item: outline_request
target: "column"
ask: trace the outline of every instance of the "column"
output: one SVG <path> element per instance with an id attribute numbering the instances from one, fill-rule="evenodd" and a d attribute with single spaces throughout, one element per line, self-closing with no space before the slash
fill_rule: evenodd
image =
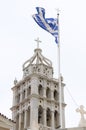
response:
<path id="1" fill-rule="evenodd" d="M 15 99 L 16 93 L 14 88 L 13 93 L 13 106 L 17 105 L 16 104 L 16 100 Z"/>
<path id="2" fill-rule="evenodd" d="M 35 75 L 33 78 L 32 76 L 31 85 L 31 94 L 37 94 L 38 96 L 38 82 L 39 84 L 38 79 Z M 34 88 L 35 88 L 35 89 L 34 90 Z"/>
<path id="3" fill-rule="evenodd" d="M 27 89 L 25 89 L 25 100 L 27 97 Z"/>
<path id="4" fill-rule="evenodd" d="M 51 124 L 52 130 L 54 130 L 54 126 L 55 128 L 54 123 L 54 111 L 51 111 Z"/>
<path id="5" fill-rule="evenodd" d="M 19 113 L 19 130 L 22 130 L 22 113 Z"/>
<path id="6" fill-rule="evenodd" d="M 44 94 L 43 95 L 45 99 L 46 97 L 46 88 L 44 88 Z"/>
<path id="7" fill-rule="evenodd" d="M 54 100 L 54 92 L 55 91 L 51 90 L 51 100 Z"/>
<path id="8" fill-rule="evenodd" d="M 33 97 L 31 100 L 31 121 L 30 122 L 31 130 L 38 130 L 39 129 L 38 122 L 38 99 L 37 99 Z"/>
<path id="9" fill-rule="evenodd" d="M 24 129 L 28 128 L 27 127 L 27 110 L 25 110 L 25 114 L 24 121 Z"/>
<path id="10" fill-rule="evenodd" d="M 63 117 L 62 121 L 62 125 L 64 129 L 65 127 L 65 107 L 63 107 L 62 110 Z"/>

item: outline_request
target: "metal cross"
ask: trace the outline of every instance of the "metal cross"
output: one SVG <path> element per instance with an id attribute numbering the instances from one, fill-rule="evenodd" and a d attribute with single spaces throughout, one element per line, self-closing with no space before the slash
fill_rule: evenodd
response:
<path id="1" fill-rule="evenodd" d="M 38 37 L 37 39 L 34 40 L 37 42 L 37 48 L 39 48 L 39 43 L 41 43 L 41 42 Z"/>

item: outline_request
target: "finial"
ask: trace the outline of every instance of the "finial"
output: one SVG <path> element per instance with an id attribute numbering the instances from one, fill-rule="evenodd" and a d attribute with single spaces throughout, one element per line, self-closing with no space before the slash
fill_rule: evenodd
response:
<path id="1" fill-rule="evenodd" d="M 14 84 L 15 85 L 16 85 L 18 81 L 17 80 L 15 77 Z"/>
<path id="2" fill-rule="evenodd" d="M 34 40 L 37 42 L 37 48 L 39 48 L 39 43 L 41 43 L 41 42 L 38 37 L 37 39 Z"/>
<path id="3" fill-rule="evenodd" d="M 57 15 L 59 15 L 60 10 L 57 8 L 56 11 L 57 11 Z"/>

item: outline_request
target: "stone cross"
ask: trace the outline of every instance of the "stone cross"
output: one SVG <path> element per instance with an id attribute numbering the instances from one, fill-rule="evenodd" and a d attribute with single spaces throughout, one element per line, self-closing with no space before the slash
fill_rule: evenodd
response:
<path id="1" fill-rule="evenodd" d="M 78 107 L 76 110 L 77 113 L 78 111 L 81 115 L 81 119 L 79 123 L 80 128 L 81 127 L 85 127 L 86 125 L 86 120 L 84 116 L 85 113 L 86 115 L 86 111 L 84 110 L 84 106 L 82 105 L 81 104 L 79 109 Z"/>
<path id="2" fill-rule="evenodd" d="M 41 43 L 41 42 L 38 37 L 37 39 L 34 40 L 37 42 L 37 48 L 39 48 L 39 43 Z"/>

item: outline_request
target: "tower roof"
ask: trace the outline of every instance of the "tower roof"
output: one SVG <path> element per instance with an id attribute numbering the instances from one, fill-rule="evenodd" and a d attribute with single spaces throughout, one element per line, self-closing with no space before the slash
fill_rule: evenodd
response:
<path id="1" fill-rule="evenodd" d="M 34 50 L 34 55 L 28 60 L 23 64 L 23 69 L 27 67 L 32 64 L 36 64 L 39 65 L 37 64 L 42 64 L 46 65 L 50 67 L 52 67 L 52 62 L 48 59 L 42 55 L 42 50 L 39 48 L 38 48 Z"/>

